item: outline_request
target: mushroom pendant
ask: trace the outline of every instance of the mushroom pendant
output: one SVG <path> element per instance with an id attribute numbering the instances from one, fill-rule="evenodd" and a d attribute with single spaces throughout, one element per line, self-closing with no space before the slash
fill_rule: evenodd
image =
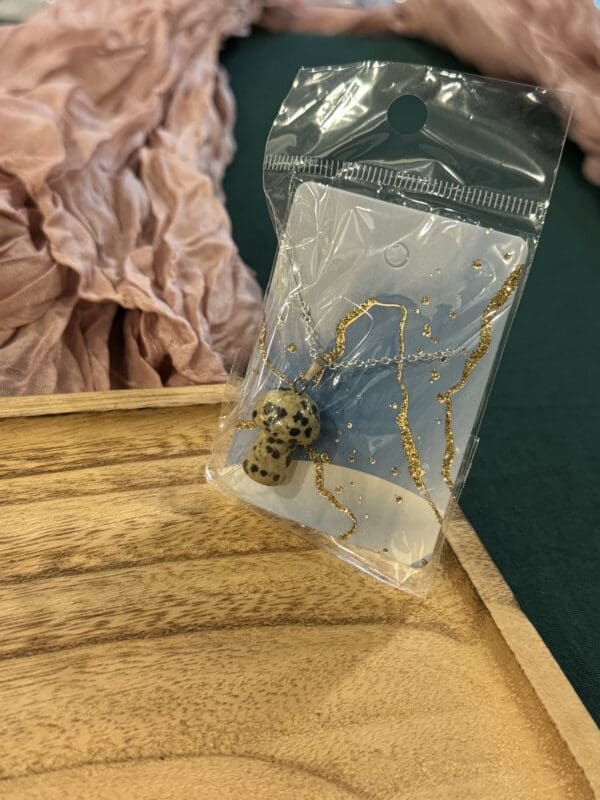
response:
<path id="1" fill-rule="evenodd" d="M 318 407 L 307 392 L 281 387 L 268 392 L 258 399 L 252 413 L 252 418 L 259 430 L 258 437 L 248 453 L 243 463 L 244 472 L 253 480 L 264 485 L 273 486 L 285 483 L 293 451 L 298 446 L 308 447 L 316 441 L 320 433 L 320 417 Z"/>

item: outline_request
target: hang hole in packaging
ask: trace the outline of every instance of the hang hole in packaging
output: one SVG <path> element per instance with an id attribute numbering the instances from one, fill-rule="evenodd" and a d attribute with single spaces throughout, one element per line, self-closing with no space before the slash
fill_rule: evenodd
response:
<path id="1" fill-rule="evenodd" d="M 403 94 L 392 101 L 387 111 L 387 120 L 392 129 L 398 134 L 405 135 L 409 135 L 417 133 L 423 128 L 427 120 L 427 107 L 425 102 L 416 95 L 410 94 Z"/>

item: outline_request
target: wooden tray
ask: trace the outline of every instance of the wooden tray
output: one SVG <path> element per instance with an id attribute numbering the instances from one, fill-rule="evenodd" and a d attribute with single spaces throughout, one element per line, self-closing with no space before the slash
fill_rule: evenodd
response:
<path id="1" fill-rule="evenodd" d="M 0 401 L 2 425 L 0 579 L 0 799 L 57 799 L 346 800 L 350 798 L 431 800 L 592 798 L 600 795 L 600 747 L 598 730 L 523 613 L 464 518 L 452 525 L 441 571 L 426 602 L 380 585 L 267 520 L 226 500 L 203 482 L 204 463 L 218 414 L 219 387 Z"/>

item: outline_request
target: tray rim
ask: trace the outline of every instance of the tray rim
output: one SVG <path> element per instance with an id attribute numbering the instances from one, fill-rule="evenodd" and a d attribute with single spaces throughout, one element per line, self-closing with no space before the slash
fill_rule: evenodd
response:
<path id="1" fill-rule="evenodd" d="M 218 383 L 204 386 L 174 387 L 166 387 L 147 389 L 133 389 L 46 395 L 36 395 L 0 397 L 0 418 L 26 417 L 78 413 L 117 411 L 153 408 L 183 407 L 197 405 L 217 404 L 223 402 L 227 393 L 227 384 Z"/>

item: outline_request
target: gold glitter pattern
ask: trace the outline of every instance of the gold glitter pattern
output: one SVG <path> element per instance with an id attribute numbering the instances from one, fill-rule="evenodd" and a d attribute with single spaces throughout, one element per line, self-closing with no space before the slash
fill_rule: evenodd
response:
<path id="1" fill-rule="evenodd" d="M 242 430 L 249 430 L 258 427 L 256 420 L 241 420 L 241 419 L 236 422 L 236 428 Z"/>
<path id="2" fill-rule="evenodd" d="M 437 382 L 435 381 L 439 381 L 441 376 L 439 371 L 437 370 L 432 370 L 431 372 L 430 379 L 430 383 Z"/>
<path id="3" fill-rule="evenodd" d="M 483 263 L 481 260 L 477 259 L 473 261 L 471 265 L 473 269 L 478 270 L 482 269 Z"/>
<path id="4" fill-rule="evenodd" d="M 262 322 L 259 330 L 258 341 L 259 350 L 264 362 L 275 376 L 281 381 L 291 387 L 293 387 L 293 381 L 284 374 L 284 373 L 277 369 L 269 356 L 266 341 L 266 326 L 264 322 Z"/>
<path id="5" fill-rule="evenodd" d="M 292 353 L 296 353 L 297 349 L 297 347 L 295 343 L 289 343 L 287 346 L 287 348 L 288 352 Z"/>
<path id="6" fill-rule="evenodd" d="M 357 518 L 348 506 L 346 506 L 337 499 L 333 493 L 325 487 L 324 470 L 325 465 L 330 463 L 329 457 L 325 452 L 319 453 L 312 448 L 307 448 L 309 456 L 315 466 L 315 480 L 316 488 L 319 494 L 326 499 L 338 510 L 346 515 L 350 519 L 351 525 L 347 530 L 338 537 L 343 540 L 347 539 L 355 532 L 357 525 Z"/>
<path id="7" fill-rule="evenodd" d="M 448 315 L 450 319 L 455 319 L 457 315 L 455 311 L 451 310 Z"/>
<path id="8" fill-rule="evenodd" d="M 396 423 L 399 427 L 409 473 L 416 487 L 423 492 L 438 521 L 442 523 L 442 518 L 428 491 L 423 480 L 424 471 L 422 467 L 420 457 L 414 441 L 408 418 L 409 398 L 408 391 L 403 383 L 403 370 L 405 345 L 404 338 L 404 329 L 406 321 L 406 308 L 399 326 L 399 347 L 397 373 L 397 380 L 402 393 L 402 402 L 400 411 L 396 417 Z M 398 475 L 398 467 L 393 467 L 392 474 Z M 431 327 L 429 326 L 429 336 L 431 333 Z"/>
<path id="9" fill-rule="evenodd" d="M 431 326 L 428 322 L 423 326 L 423 330 L 422 332 L 424 337 L 429 338 L 433 337 L 432 336 L 432 331 Z"/>
<path id="10" fill-rule="evenodd" d="M 405 329 L 408 313 L 405 306 L 400 306 L 402 312 L 398 330 L 398 349 L 397 372 L 397 380 L 400 385 L 402 384 L 402 374 L 405 350 Z"/>
<path id="11" fill-rule="evenodd" d="M 422 299 L 422 304 L 425 305 L 429 305 L 430 301 L 430 298 L 427 296 L 423 296 Z"/>
<path id="12" fill-rule="evenodd" d="M 455 453 L 455 442 L 453 428 L 452 396 L 464 388 L 478 362 L 482 360 L 489 350 L 492 338 L 492 323 L 494 316 L 506 303 L 517 289 L 524 273 L 524 266 L 520 265 L 510 274 L 500 289 L 487 306 L 483 314 L 481 321 L 479 341 L 477 346 L 470 354 L 465 362 L 460 380 L 443 394 L 438 395 L 438 401 L 445 406 L 445 451 L 443 459 L 442 473 L 445 483 L 452 489 L 454 485 L 451 475 L 451 470 Z"/>
<path id="13" fill-rule="evenodd" d="M 396 422 L 400 430 L 409 473 L 417 489 L 422 492 L 433 511 L 438 521 L 442 523 L 442 517 L 433 500 L 424 482 L 423 477 L 425 473 L 423 469 L 419 453 L 414 441 L 408 418 L 409 408 L 409 396 L 407 388 L 402 385 L 402 403 L 400 411 L 396 418 Z"/>
<path id="14" fill-rule="evenodd" d="M 348 328 L 355 322 L 370 311 L 374 306 L 383 307 L 405 308 L 397 304 L 392 303 L 390 304 L 381 302 L 374 298 L 368 298 L 353 309 L 340 320 L 336 327 L 335 342 L 333 349 L 322 354 L 321 359 L 326 365 L 330 365 L 342 356 L 345 350 L 346 344 L 346 333 Z M 313 387 L 318 386 L 325 372 L 325 367 L 324 367 L 316 373 L 313 379 Z"/>

